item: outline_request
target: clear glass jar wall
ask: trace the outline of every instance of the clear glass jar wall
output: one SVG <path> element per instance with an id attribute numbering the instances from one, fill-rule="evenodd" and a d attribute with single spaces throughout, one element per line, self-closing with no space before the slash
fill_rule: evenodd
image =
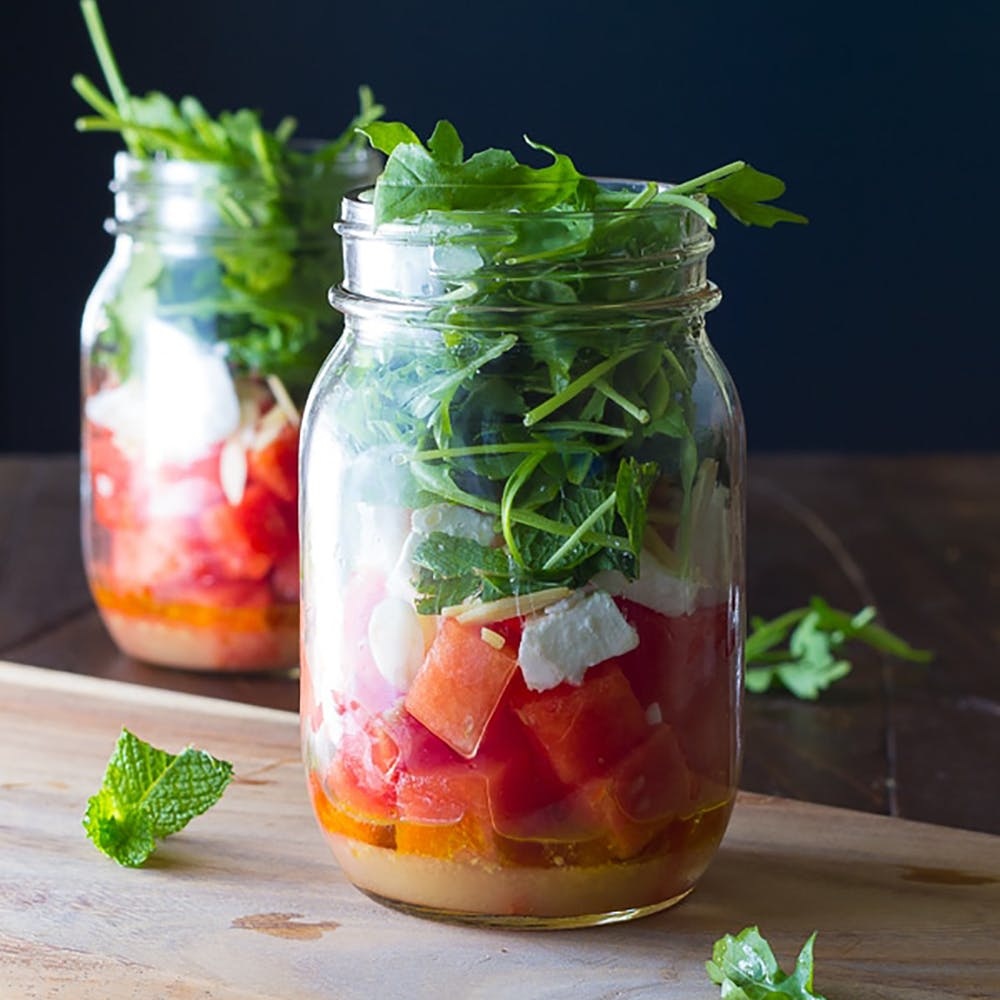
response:
<path id="1" fill-rule="evenodd" d="M 729 819 L 739 771 L 743 628 L 744 434 L 735 389 L 705 334 L 704 315 L 720 298 L 704 267 L 713 241 L 701 217 L 672 205 L 545 217 L 466 211 L 374 228 L 372 206 L 356 195 L 343 206 L 345 280 L 330 296 L 346 317 L 345 334 L 316 381 L 304 418 L 302 466 L 303 613 L 302 722 L 304 754 L 314 811 L 340 865 L 359 889 L 392 906 L 441 918 L 529 926 L 570 926 L 630 919 L 683 899 L 711 861 Z M 644 185 L 604 182 L 626 201 Z"/>
<path id="2" fill-rule="evenodd" d="M 315 374 L 343 325 L 325 301 L 330 276 L 341 267 L 340 241 L 330 229 L 340 197 L 347 189 L 372 180 L 379 164 L 373 153 L 352 151 L 275 186 L 256 174 L 190 161 L 136 159 L 122 152 L 115 160 L 114 252 L 86 304 L 82 327 L 82 534 L 85 563 L 94 598 L 111 635 L 123 652 L 150 662 L 193 669 L 238 670 L 291 667 L 298 663 L 298 415 Z"/>

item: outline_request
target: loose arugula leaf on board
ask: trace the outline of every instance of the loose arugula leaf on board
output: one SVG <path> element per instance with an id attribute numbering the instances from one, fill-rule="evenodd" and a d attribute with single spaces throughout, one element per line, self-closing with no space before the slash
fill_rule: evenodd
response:
<path id="1" fill-rule="evenodd" d="M 189 747 L 176 756 L 154 747 L 123 728 L 107 767 L 101 789 L 89 799 L 83 823 L 86 832 L 97 848 L 123 866 L 134 867 L 142 865 L 154 851 L 157 841 L 184 828 L 191 819 L 203 813 L 218 801 L 232 778 L 232 765 L 205 752 Z"/>
<path id="2" fill-rule="evenodd" d="M 928 663 L 933 654 L 929 651 L 917 649 L 886 629 L 874 623 L 875 609 L 868 606 L 854 615 L 832 608 L 819 597 L 813 599 L 809 607 L 792 610 L 771 621 L 755 618 L 751 622 L 752 630 L 746 641 L 746 686 L 752 693 L 762 693 L 776 684 L 782 685 L 798 697 L 812 701 L 835 681 L 847 675 L 851 669 L 851 662 L 837 654 L 850 641 L 860 642 L 878 651 L 912 662 Z"/>
<path id="3" fill-rule="evenodd" d="M 706 970 L 712 982 L 720 986 L 720 997 L 724 1000 L 826 1000 L 823 996 L 813 991 L 814 960 L 813 953 L 816 931 L 807 939 L 797 958 L 792 974 L 785 974 L 780 968 L 769 944 L 760 934 L 756 925 L 744 929 L 735 936 L 728 934 L 714 943 L 712 960 L 706 962 Z"/>

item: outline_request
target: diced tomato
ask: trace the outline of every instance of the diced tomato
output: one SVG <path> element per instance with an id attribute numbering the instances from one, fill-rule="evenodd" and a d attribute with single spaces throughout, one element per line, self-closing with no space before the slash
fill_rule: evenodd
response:
<path id="1" fill-rule="evenodd" d="M 516 653 L 506 645 L 498 650 L 483 640 L 479 626 L 462 625 L 453 619 L 446 619 L 439 630 L 413 683 L 406 695 L 406 709 L 442 740 L 463 756 L 470 757 L 475 754 L 488 724 L 517 666 Z"/>
<path id="2" fill-rule="evenodd" d="M 260 450 L 250 450 L 247 455 L 248 465 L 248 474 L 251 481 L 261 484 L 283 501 L 295 503 L 298 493 L 297 477 L 298 473 L 298 429 L 287 423 L 276 438 Z"/>
<path id="3" fill-rule="evenodd" d="M 646 735 L 649 727 L 644 711 L 622 671 L 612 662 L 589 669 L 581 685 L 561 684 L 547 691 L 536 693 L 515 708 L 516 714 L 539 742 L 560 780 L 574 786 L 605 772 Z"/>

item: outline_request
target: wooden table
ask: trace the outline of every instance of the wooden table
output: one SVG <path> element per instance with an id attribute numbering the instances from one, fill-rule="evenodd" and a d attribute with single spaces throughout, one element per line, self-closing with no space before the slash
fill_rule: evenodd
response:
<path id="1" fill-rule="evenodd" d="M 746 747 L 743 789 L 1000 834 L 1000 456 L 865 457 L 825 455 L 756 456 L 751 462 L 748 595 L 752 613 L 768 616 L 801 604 L 815 593 L 848 610 L 875 603 L 886 625 L 938 655 L 929 667 L 889 662 L 869 652 L 858 652 L 853 673 L 813 704 L 781 694 L 749 696 L 746 711 Z M 227 677 L 194 675 L 141 665 L 119 654 L 107 636 L 90 601 L 80 561 L 75 457 L 0 457 L 0 658 L 265 706 L 295 709 L 298 687 L 293 676 Z"/>

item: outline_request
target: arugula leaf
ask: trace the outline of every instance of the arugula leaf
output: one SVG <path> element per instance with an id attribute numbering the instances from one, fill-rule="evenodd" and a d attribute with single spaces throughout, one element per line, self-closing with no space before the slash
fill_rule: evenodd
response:
<path id="1" fill-rule="evenodd" d="M 509 150 L 486 149 L 462 161 L 464 147 L 453 124 L 441 119 L 425 147 L 410 127 L 400 122 L 380 122 L 357 129 L 377 149 L 389 156 L 383 175 L 377 180 L 374 197 L 376 225 L 413 218 L 429 211 L 456 211 L 476 209 L 542 212 L 548 210 L 586 212 L 597 206 L 608 208 L 636 208 L 652 202 L 682 205 L 715 225 L 715 216 L 696 195 L 714 197 L 733 217 L 746 224 L 771 228 L 778 222 L 806 223 L 806 217 L 771 204 L 785 192 L 784 182 L 739 160 L 684 182 L 661 189 L 651 184 L 643 194 L 622 196 L 600 191 L 594 181 L 578 171 L 571 158 L 525 136 L 524 141 L 532 148 L 552 156 L 553 163 L 540 169 L 520 164 Z M 519 261 L 539 258 L 537 253 L 513 255 Z"/>
<path id="2" fill-rule="evenodd" d="M 705 194 L 718 200 L 733 217 L 747 225 L 754 225 L 771 228 L 778 222 L 805 223 L 809 220 L 804 216 L 767 203 L 782 196 L 786 188 L 785 183 L 777 177 L 759 171 L 745 163 L 740 170 L 704 185 L 701 189 Z"/>
<path id="3" fill-rule="evenodd" d="M 575 200 L 581 191 L 585 192 L 579 206 L 585 207 L 596 186 L 578 172 L 569 157 L 526 139 L 531 146 L 550 155 L 554 161 L 546 167 L 535 168 L 519 163 L 510 151 L 495 149 L 484 150 L 463 161 L 463 145 L 454 126 L 448 121 L 439 121 L 427 145 L 423 145 L 408 126 L 398 123 L 383 123 L 359 129 L 377 149 L 388 154 L 386 165 L 376 184 L 374 197 L 376 224 L 414 217 L 428 211 L 496 210 L 542 211 Z"/>
<path id="4" fill-rule="evenodd" d="M 794 609 L 769 622 L 759 618 L 751 619 L 752 629 L 746 640 L 746 686 L 752 693 L 762 693 L 776 684 L 781 684 L 799 698 L 814 700 L 835 681 L 847 675 L 851 669 L 851 662 L 836 655 L 847 642 L 856 641 L 889 655 L 912 662 L 928 662 L 934 655 L 929 651 L 917 649 L 886 629 L 874 623 L 875 608 L 867 607 L 853 615 L 832 608 L 820 598 L 814 596 L 808 608 Z M 779 648 L 788 639 L 787 648 Z"/>
<path id="5" fill-rule="evenodd" d="M 769 944 L 760 934 L 756 925 L 744 929 L 735 936 L 728 934 L 714 943 L 712 959 L 706 963 L 706 970 L 712 982 L 721 986 L 720 997 L 724 1000 L 825 1000 L 824 996 L 813 992 L 813 947 L 817 934 L 813 932 L 802 947 L 792 973 L 787 975 L 780 969 Z"/>
<path id="6" fill-rule="evenodd" d="M 101 789 L 89 799 L 83 823 L 86 832 L 97 848 L 123 866 L 141 866 L 154 851 L 157 840 L 182 830 L 192 818 L 203 813 L 219 799 L 232 778 L 232 764 L 190 747 L 177 756 L 156 748 L 123 728 L 107 767 Z"/>
<path id="7" fill-rule="evenodd" d="M 397 446 L 412 480 L 406 496 L 461 505 L 497 517 L 502 543 L 494 550 L 443 538 L 420 546 L 415 581 L 421 610 L 559 585 L 578 588 L 606 568 L 637 578 L 651 491 L 659 483 L 678 492 L 681 520 L 686 514 L 704 440 L 696 439 L 693 388 L 700 369 L 687 320 L 641 313 L 642 303 L 658 303 L 687 293 L 683 269 L 665 265 L 664 250 L 681 247 L 714 216 L 707 204 L 710 184 L 727 206 L 772 223 L 752 206 L 777 196 L 775 181 L 737 161 L 673 188 L 653 183 L 600 185 L 579 172 L 570 158 L 526 137 L 526 143 L 551 161 L 541 168 L 520 163 L 509 150 L 487 149 L 469 156 L 454 124 L 439 120 L 425 145 L 408 125 L 377 121 L 358 131 L 389 158 L 373 192 L 375 224 L 423 220 L 432 236 L 435 277 L 445 291 L 428 307 L 427 331 L 371 346 L 356 344 L 338 425 L 356 451 Z M 489 224 L 469 227 L 471 210 L 489 213 Z M 622 319 L 621 303 L 638 304 L 638 312 Z M 686 528 L 677 531 L 683 550 Z"/>

